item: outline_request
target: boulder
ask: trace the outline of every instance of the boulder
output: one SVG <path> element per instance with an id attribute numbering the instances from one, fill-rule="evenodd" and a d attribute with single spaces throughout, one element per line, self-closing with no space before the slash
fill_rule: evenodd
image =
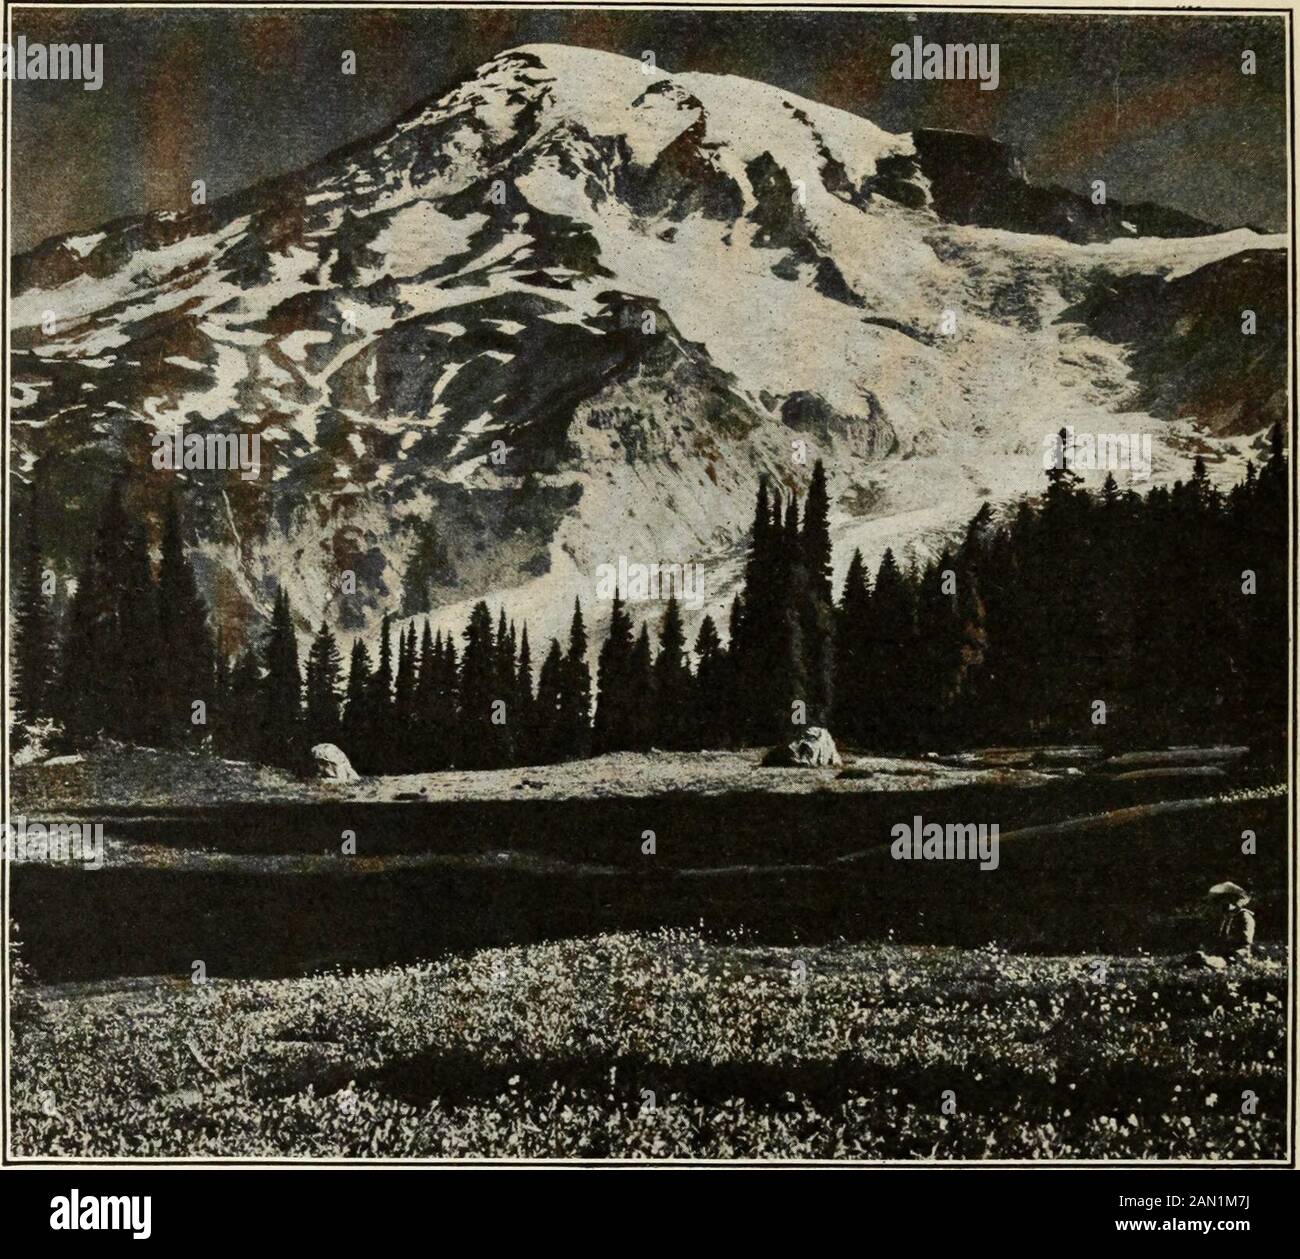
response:
<path id="1" fill-rule="evenodd" d="M 762 764 L 769 767 L 795 767 L 842 766 L 842 761 L 830 732 L 822 727 L 809 727 L 791 743 L 774 748 L 765 755 Z"/>
<path id="2" fill-rule="evenodd" d="M 360 777 L 343 751 L 333 743 L 321 743 L 312 747 L 311 751 L 316 777 L 326 780 L 350 783 L 360 781 Z"/>
<path id="3" fill-rule="evenodd" d="M 1186 957 L 1184 961 L 1185 965 L 1196 968 L 1204 968 L 1221 971 L 1228 969 L 1228 960 L 1220 956 L 1208 954 L 1202 951 L 1196 951 Z"/>

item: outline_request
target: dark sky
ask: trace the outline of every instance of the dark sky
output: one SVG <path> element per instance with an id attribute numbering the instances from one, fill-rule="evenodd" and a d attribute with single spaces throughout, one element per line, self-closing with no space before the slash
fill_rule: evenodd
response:
<path id="1" fill-rule="evenodd" d="M 586 9 L 210 10 L 14 8 L 9 39 L 103 43 L 106 83 L 97 93 L 72 83 L 13 83 L 12 249 L 19 251 L 56 232 L 92 227 L 113 216 L 187 206 L 191 179 L 205 178 L 210 199 L 293 168 L 380 127 L 504 48 L 527 42 L 564 42 L 639 56 L 648 48 L 664 69 L 747 75 L 859 114 L 894 132 L 926 126 L 959 127 L 997 135 L 1021 146 L 1031 178 L 1084 190 L 1092 178 L 1105 177 L 1112 200 L 1153 200 L 1229 226 L 1247 223 L 1278 231 L 1286 225 L 1285 28 L 1281 16 L 1256 18 L 904 13 L 742 13 Z M 937 42 L 997 41 L 1000 47 L 1001 86 L 986 93 L 972 83 L 899 82 L 890 78 L 890 46 L 916 34 Z M 1240 70 L 1243 48 L 1257 52 L 1258 74 L 1248 78 Z M 356 77 L 339 73 L 343 49 L 358 53 Z"/>

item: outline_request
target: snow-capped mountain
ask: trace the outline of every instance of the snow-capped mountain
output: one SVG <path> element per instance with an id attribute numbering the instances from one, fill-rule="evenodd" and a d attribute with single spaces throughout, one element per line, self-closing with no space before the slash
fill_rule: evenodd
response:
<path id="1" fill-rule="evenodd" d="M 126 219 L 51 240 L 13 261 L 11 430 L 17 476 L 42 475 L 43 535 L 68 569 L 80 559 L 96 485 L 125 463 L 140 501 L 159 505 L 173 486 L 181 488 L 207 592 L 229 622 L 260 620 L 280 579 L 302 619 L 366 627 L 381 607 L 420 611 L 427 595 L 444 625 L 460 625 L 469 601 L 486 593 L 546 634 L 566 620 L 574 594 L 591 599 L 599 564 L 700 561 L 711 609 L 729 600 L 760 474 L 800 491 L 819 456 L 830 474 L 839 564 L 859 543 L 873 560 L 886 546 L 931 545 L 988 499 L 1001 504 L 1041 486 L 1044 436 L 1067 424 L 1084 433 L 1150 433 L 1157 480 L 1183 474 L 1196 450 L 1233 476 L 1286 403 L 1286 237 L 1217 228 L 1153 206 L 1106 204 L 1031 182 L 1005 145 L 955 132 L 886 133 L 866 120 L 748 79 L 660 70 L 605 52 L 543 44 L 510 50 L 383 132 L 297 172 L 205 206 Z M 152 440 L 177 428 L 260 434 L 261 474 L 155 471 Z M 1257 333 L 1242 335 L 1242 309 L 1256 311 Z"/>

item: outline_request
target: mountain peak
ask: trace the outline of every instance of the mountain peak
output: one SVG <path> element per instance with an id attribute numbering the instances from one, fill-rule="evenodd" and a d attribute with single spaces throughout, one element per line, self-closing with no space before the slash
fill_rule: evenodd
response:
<path id="1" fill-rule="evenodd" d="M 737 76 L 667 72 L 633 58 L 563 44 L 512 47 L 381 133 L 287 176 L 189 211 L 150 214 L 49 241 L 14 262 L 12 427 L 17 469 L 94 511 L 94 486 L 125 470 L 157 512 L 173 485 L 185 495 L 208 591 L 255 625 L 282 584 L 304 615 L 359 630 L 382 608 L 434 613 L 457 630 L 470 600 L 497 594 L 544 637 L 611 558 L 706 563 L 713 579 L 705 607 L 723 624 L 759 476 L 799 493 L 817 456 L 827 464 L 841 549 L 936 540 L 981 504 L 1038 488 L 1043 426 L 1122 424 L 1125 431 L 1255 433 L 1284 399 L 1285 347 L 1259 337 L 1240 363 L 1208 295 L 1231 282 L 1245 250 L 1284 250 L 1285 239 L 1216 234 L 1148 207 L 1093 208 L 1075 194 L 1030 185 L 1009 146 L 988 138 L 924 129 L 896 136 L 857 116 Z M 188 469 L 164 479 L 151 468 L 151 443 L 178 430 L 259 434 L 265 471 L 257 481 Z M 54 561 L 70 571 L 81 551 L 86 518 L 73 508 L 48 544 Z M 1165 341 L 1193 327 L 1201 350 L 1193 376 L 1174 372 Z M 1112 293 L 1151 306 L 1152 319 L 1118 318 Z M 358 593 L 342 596 L 339 572 L 353 572 Z"/>

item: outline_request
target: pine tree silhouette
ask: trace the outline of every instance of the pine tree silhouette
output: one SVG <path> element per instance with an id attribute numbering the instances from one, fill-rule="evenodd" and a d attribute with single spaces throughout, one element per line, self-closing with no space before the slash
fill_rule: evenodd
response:
<path id="1" fill-rule="evenodd" d="M 296 636 L 287 593 L 281 588 L 277 594 L 265 645 L 266 672 L 261 680 L 259 695 L 259 729 L 262 758 L 268 762 L 292 767 L 301 765 L 305 759 L 302 741 L 301 677 Z"/>
<path id="2" fill-rule="evenodd" d="M 460 668 L 459 711 L 458 727 L 462 743 L 462 765 L 471 768 L 489 768 L 497 764 L 496 729 L 492 724 L 493 704 L 499 697 L 498 665 L 493 638 L 492 620 L 486 602 L 478 601 L 472 610 L 470 620 L 463 635 L 464 645 Z"/>
<path id="3" fill-rule="evenodd" d="M 69 610 L 69 627 L 61 663 L 58 704 L 65 729 L 76 740 L 100 733 L 143 743 L 157 742 L 161 724 L 157 706 L 140 701 L 156 689 L 161 665 L 157 598 L 143 529 L 127 513 L 123 481 L 119 478 L 112 484 Z"/>
<path id="4" fill-rule="evenodd" d="M 590 750 L 591 692 L 591 677 L 587 659 L 588 641 L 580 604 L 575 597 L 567 652 L 564 659 L 561 711 L 561 731 L 562 755 L 567 758 L 579 758 L 587 756 Z"/>
<path id="5" fill-rule="evenodd" d="M 694 647 L 697 664 L 691 709 L 691 746 L 706 748 L 726 747 L 731 741 L 727 714 L 727 658 L 712 617 L 706 614 L 700 625 Z"/>
<path id="6" fill-rule="evenodd" d="M 436 642 L 427 616 L 422 623 L 417 672 L 413 700 L 413 725 L 411 737 L 417 769 L 438 769 L 437 732 L 434 724 L 439 680 L 441 645 L 440 630 Z"/>
<path id="7" fill-rule="evenodd" d="M 806 501 L 802 536 L 801 540 L 805 566 L 813 595 L 827 606 L 833 602 L 832 575 L 832 548 L 829 524 L 829 504 L 826 477 L 822 461 L 818 459 L 815 464 Z"/>
<path id="8" fill-rule="evenodd" d="M 415 638 L 414 624 L 399 632 L 398 666 L 395 681 L 393 712 L 390 740 L 393 769 L 408 773 L 418 766 L 418 750 L 415 743 L 416 729 L 416 709 L 415 705 L 418 662 Z"/>
<path id="9" fill-rule="evenodd" d="M 374 772 L 389 772 L 394 761 L 393 710 L 394 672 L 390 614 L 385 611 L 381 624 L 377 662 L 371 674 L 366 710 L 366 731 L 367 741 L 363 754 L 368 762 L 379 768 Z"/>
<path id="10" fill-rule="evenodd" d="M 411 625 L 400 633 L 394 670 L 391 614 L 384 612 L 375 668 L 363 640 L 354 640 L 341 713 L 339 646 L 323 620 L 307 656 L 305 703 L 292 610 L 281 588 L 264 639 L 232 659 L 228 625 L 215 653 L 174 499 L 161 521 L 161 559 L 155 581 L 144 522 L 131 514 L 123 481 L 112 483 L 69 603 L 57 668 L 39 537 L 28 523 L 16 595 L 14 647 L 16 712 L 26 719 L 48 712 L 61 719 L 74 742 L 102 733 L 126 741 L 172 743 L 197 737 L 189 716 L 194 699 L 211 699 L 213 744 L 223 754 L 297 765 L 312 742 L 337 740 L 364 773 L 522 764 L 624 749 L 689 748 L 788 742 L 794 727 L 828 719 L 841 742 L 874 752 L 1083 739 L 1109 747 L 1230 739 L 1247 742 L 1270 771 L 1285 763 L 1288 692 L 1288 460 L 1279 427 L 1269 436 L 1265 459 L 1225 495 L 1215 486 L 1205 459 L 1196 459 L 1190 479 L 1140 495 L 1110 477 L 1091 495 L 1065 459 L 1047 471 L 1046 493 L 999 521 L 984 503 L 955 544 L 923 567 L 885 552 L 873 583 L 860 551 L 852 555 L 837 608 L 830 603 L 828 506 L 824 471 L 816 466 L 805 507 L 760 483 L 742 591 L 733 599 L 725 648 L 711 616 L 702 618 L 690 663 L 681 606 L 668 600 L 655 653 L 647 624 L 636 634 L 624 603 L 616 599 L 598 661 L 599 703 L 593 720 L 586 622 L 576 599 L 566 649 L 552 639 L 533 694 L 529 634 L 479 600 L 471 613 L 459 659 L 454 635 Z M 1094 727 L 1090 714 L 1097 699 L 1106 701 L 1106 728 Z"/>
<path id="11" fill-rule="evenodd" d="M 629 660 L 628 673 L 628 694 L 632 701 L 629 719 L 629 742 L 632 749 L 644 751 L 652 745 L 655 728 L 654 716 L 657 704 L 650 640 L 647 625 L 643 622 Z"/>
<path id="12" fill-rule="evenodd" d="M 658 747 L 680 749 L 690 745 L 693 735 L 691 726 L 693 681 L 685 653 L 685 634 L 679 605 L 674 594 L 668 601 L 661 629 L 659 651 L 654 663 L 655 719 L 655 742 Z"/>
<path id="13" fill-rule="evenodd" d="M 535 708 L 535 738 L 536 758 L 541 764 L 564 759 L 567 753 L 565 691 L 568 680 L 566 676 L 566 665 L 558 640 L 552 637 L 548 651 L 540 669 Z"/>
<path id="14" fill-rule="evenodd" d="M 55 670 L 54 633 L 50 605 L 47 599 L 39 533 L 33 504 L 26 533 L 26 541 L 17 594 L 17 605 L 14 618 L 14 651 L 15 671 L 14 700 L 15 714 L 20 722 L 30 722 L 50 713 Z"/>
<path id="15" fill-rule="evenodd" d="M 495 647 L 495 671 L 493 705 L 493 751 L 495 764 L 502 765 L 516 763 L 516 726 L 518 715 L 514 707 L 517 680 L 516 673 L 517 639 L 512 625 L 508 623 L 504 606 L 499 613 Z"/>
<path id="16" fill-rule="evenodd" d="M 912 592 L 907 579 L 898 566 L 891 549 L 886 548 L 872 589 L 870 630 L 866 644 L 866 685 L 871 695 L 880 750 L 887 751 L 914 749 L 916 629 Z"/>
<path id="17" fill-rule="evenodd" d="M 463 749 L 464 740 L 459 720 L 460 708 L 460 670 L 455 640 L 450 633 L 443 640 L 442 660 L 438 696 L 439 727 L 441 742 L 441 760 L 447 766 L 460 766 L 465 763 Z"/>
<path id="18" fill-rule="evenodd" d="M 371 677 L 372 667 L 368 649 L 359 637 L 354 639 L 350 655 L 347 685 L 342 714 L 343 749 L 356 768 L 366 773 L 376 772 L 377 768 L 369 757 L 372 735 L 370 725 Z"/>
<path id="19" fill-rule="evenodd" d="M 526 622 L 522 628 L 515 683 L 514 711 L 516 715 L 516 730 L 515 751 L 517 762 L 524 764 L 530 764 L 536 756 L 536 720 L 531 652 Z"/>
<path id="20" fill-rule="evenodd" d="M 800 624 L 805 658 L 804 669 L 807 679 L 810 722 L 823 725 L 829 724 L 832 716 L 835 662 L 835 621 L 832 580 L 832 550 L 829 525 L 829 505 L 824 468 L 820 459 L 815 465 L 806 503 L 800 546 L 800 562 L 795 568 L 796 597 L 800 602 Z"/>
<path id="21" fill-rule="evenodd" d="M 251 645 L 238 658 L 231 672 L 227 696 L 222 701 L 222 727 L 226 740 L 224 754 L 235 759 L 260 759 L 264 753 L 260 740 L 258 717 L 262 683 L 262 670 L 256 649 Z"/>
<path id="22" fill-rule="evenodd" d="M 597 672 L 597 703 L 593 726 L 593 748 L 598 753 L 626 749 L 632 746 L 630 708 L 636 699 L 630 692 L 629 666 L 633 648 L 632 621 L 621 598 L 616 595 L 612 604 L 608 635 L 598 655 Z"/>
<path id="23" fill-rule="evenodd" d="M 195 724 L 195 702 L 202 702 L 204 712 L 214 704 L 215 650 L 207 622 L 207 609 L 199 594 L 196 577 L 184 549 L 178 502 L 174 494 L 169 500 L 163 533 L 158 588 L 159 647 L 167 666 L 161 670 L 155 690 L 159 706 L 164 740 L 170 743 L 201 739 L 208 734 L 207 723 Z"/>
<path id="24" fill-rule="evenodd" d="M 335 638 L 327 623 L 323 619 L 309 652 L 306 669 L 306 742 L 310 747 L 320 743 L 337 743 L 340 737 L 340 686 L 342 671 L 341 655 Z"/>
<path id="25" fill-rule="evenodd" d="M 951 742 L 963 669 L 963 646 L 962 623 L 958 609 L 957 592 L 959 584 L 952 555 L 946 549 L 937 561 L 927 566 L 920 580 L 916 600 L 917 613 L 916 656 L 914 704 L 917 742 L 946 747 Z"/>
<path id="26" fill-rule="evenodd" d="M 121 657 L 124 663 L 123 679 L 129 679 L 133 687 L 130 697 L 122 696 L 117 711 L 119 730 L 126 739 L 145 745 L 157 745 L 167 742 L 168 736 L 164 715 L 155 704 L 142 704 L 139 697 L 157 692 L 162 673 L 165 669 L 158 612 L 158 592 L 151 563 L 146 532 L 142 522 L 131 517 L 126 534 L 126 543 L 115 570 Z"/>
<path id="27" fill-rule="evenodd" d="M 763 740 L 767 723 L 766 685 L 775 656 L 773 647 L 777 592 L 775 580 L 776 556 L 780 539 L 780 506 L 770 498 L 767 476 L 762 476 L 759 482 L 742 593 L 733 604 L 730 630 L 731 646 L 733 700 L 738 740 L 744 744 Z"/>
<path id="28" fill-rule="evenodd" d="M 836 673 L 834 714 L 832 727 L 846 743 L 862 745 L 868 743 L 875 733 L 876 725 L 871 712 L 872 698 L 867 673 L 868 666 L 867 647 L 870 634 L 870 581 L 861 551 L 855 549 L 847 571 L 836 619 L 835 650 Z"/>

